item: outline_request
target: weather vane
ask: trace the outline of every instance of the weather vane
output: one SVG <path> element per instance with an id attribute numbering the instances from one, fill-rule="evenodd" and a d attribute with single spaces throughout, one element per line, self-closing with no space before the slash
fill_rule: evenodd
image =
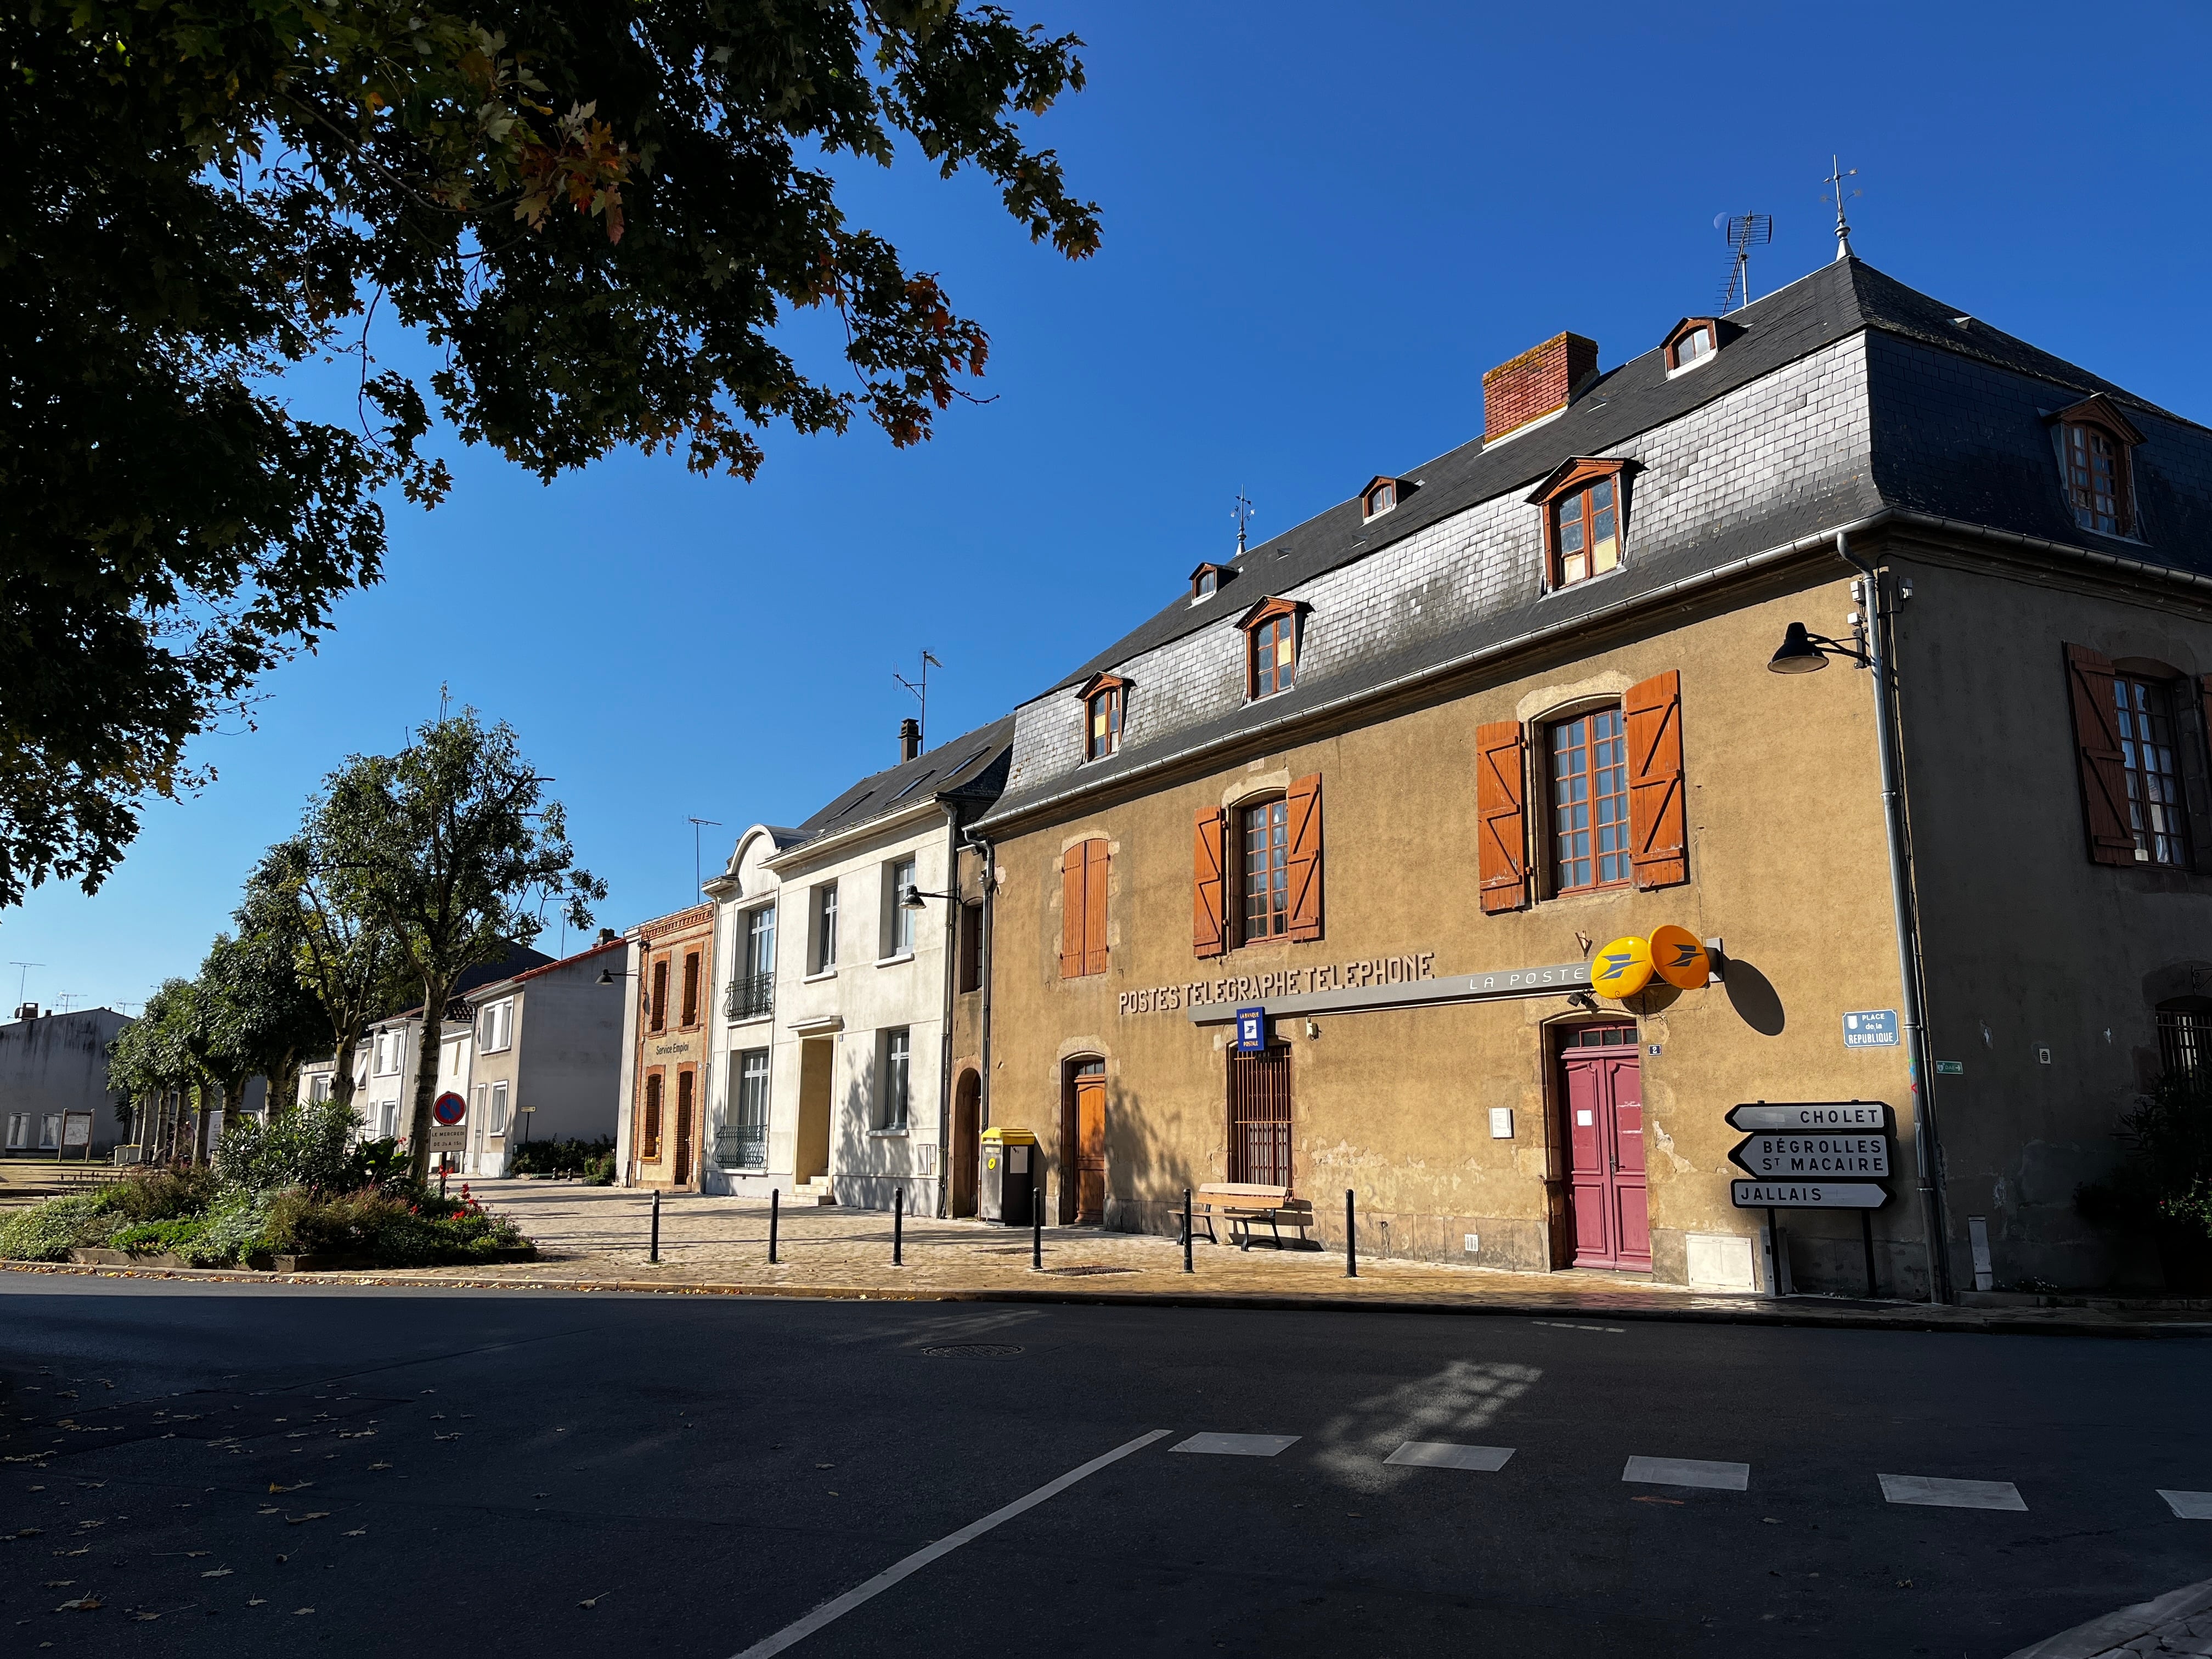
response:
<path id="1" fill-rule="evenodd" d="M 1858 168 L 1841 169 L 1839 158 L 1832 155 L 1832 173 L 1824 181 L 1831 192 L 1821 199 L 1835 208 L 1838 246 L 1836 258 L 1840 260 L 1852 256 L 1849 240 L 1850 231 L 1845 215 L 1846 195 L 1843 187 L 1844 180 L 1857 175 Z M 1850 198 L 1863 195 L 1861 189 L 1854 188 L 1848 192 Z"/>
<path id="2" fill-rule="evenodd" d="M 1241 557 L 1246 550 L 1247 537 L 1247 526 L 1254 514 L 1253 503 L 1240 489 L 1234 500 L 1232 513 L 1237 526 L 1237 556 Z"/>

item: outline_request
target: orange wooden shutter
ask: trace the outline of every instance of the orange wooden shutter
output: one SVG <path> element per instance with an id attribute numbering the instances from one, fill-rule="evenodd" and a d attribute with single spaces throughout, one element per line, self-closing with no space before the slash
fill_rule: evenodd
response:
<path id="1" fill-rule="evenodd" d="M 1287 791 L 1288 841 L 1289 937 L 1292 941 L 1320 939 L 1322 933 L 1322 826 L 1320 774 L 1295 779 Z"/>
<path id="2" fill-rule="evenodd" d="M 1078 844 L 1064 850 L 1061 868 L 1062 890 L 1062 940 L 1060 957 L 1060 973 L 1062 979 L 1081 976 L 1083 970 L 1085 910 L 1084 892 L 1084 844 Z"/>
<path id="3" fill-rule="evenodd" d="M 1686 882 L 1686 809 L 1682 747 L 1680 677 L 1678 671 L 1668 671 L 1631 686 L 1623 701 L 1629 763 L 1632 857 L 1636 886 L 1645 890 Z"/>
<path id="4" fill-rule="evenodd" d="M 1200 958 L 1224 955 L 1226 942 L 1223 848 L 1224 813 L 1219 809 L 1204 809 L 1196 814 L 1194 850 L 1194 951 Z"/>
<path id="5" fill-rule="evenodd" d="M 1103 974 L 1107 968 L 1107 923 L 1109 845 L 1104 838 L 1097 838 L 1084 842 L 1084 948 L 1082 973 Z"/>
<path id="6" fill-rule="evenodd" d="M 2114 670 L 2108 658 L 2087 647 L 2068 643 L 2065 647 L 2080 779 L 2091 860 L 2099 864 L 2126 866 L 2136 863 L 2136 847 L 2130 824 L 2124 767 L 2118 727 Z"/>
<path id="7" fill-rule="evenodd" d="M 1478 751 L 1477 803 L 1480 828 L 1478 864 L 1483 910 L 1494 913 L 1524 908 L 1528 901 L 1524 797 L 1527 744 L 1522 726 L 1515 720 L 1479 725 L 1476 734 Z"/>

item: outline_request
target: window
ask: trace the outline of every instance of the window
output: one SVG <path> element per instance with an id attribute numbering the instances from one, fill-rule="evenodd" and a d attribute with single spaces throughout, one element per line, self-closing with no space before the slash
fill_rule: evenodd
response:
<path id="1" fill-rule="evenodd" d="M 2137 861 L 2173 866 L 2185 866 L 2188 859 L 2181 793 L 2178 772 L 2172 687 L 2167 684 L 2118 674 L 2113 678 L 2122 765 L 2124 769 L 2129 822 Z"/>
<path id="2" fill-rule="evenodd" d="M 1249 696 L 1255 699 L 1291 689 L 1295 674 L 1294 616 L 1285 614 L 1267 617 L 1250 632 Z"/>
<path id="3" fill-rule="evenodd" d="M 838 905 L 837 886 L 833 883 L 813 889 L 810 972 L 823 973 L 834 970 L 837 964 L 836 935 Z"/>
<path id="4" fill-rule="evenodd" d="M 478 1017 L 478 1041 L 483 1052 L 498 1052 L 512 1046 L 514 1003 L 512 998 L 486 1006 Z"/>
<path id="5" fill-rule="evenodd" d="M 2124 452 L 2112 435 L 2096 426 L 2069 422 L 2063 428 L 2069 490 L 2076 520 L 2082 528 L 2113 534 L 2126 534 L 2124 508 Z"/>
<path id="6" fill-rule="evenodd" d="M 1614 707 L 1553 725 L 1550 733 L 1553 891 L 1562 893 L 1617 884 L 1631 879 L 1632 866 L 1626 751 L 1621 711 Z"/>
<path id="7" fill-rule="evenodd" d="M 910 954 L 915 947 L 916 911 L 900 902 L 905 889 L 916 884 L 916 861 L 911 857 L 897 860 L 888 866 L 887 895 L 886 957 Z"/>
<path id="8" fill-rule="evenodd" d="M 758 1170 L 767 1167 L 769 1096 L 769 1049 L 759 1048 L 743 1051 L 736 1057 L 737 1093 L 730 1145 L 723 1160 L 726 1167 Z"/>
<path id="9" fill-rule="evenodd" d="M 1620 565 L 1616 479 L 1608 476 L 1561 496 L 1552 507 L 1554 584 L 1562 587 L 1612 570 Z"/>
<path id="10" fill-rule="evenodd" d="M 681 1024 L 683 1028 L 696 1027 L 700 1022 L 700 997 L 702 970 L 702 954 L 696 950 L 686 953 L 684 961 Z"/>
<path id="11" fill-rule="evenodd" d="M 1092 837 L 1065 848 L 1061 860 L 1062 940 L 1060 963 L 1060 978 L 1069 979 L 1105 973 L 1108 964 L 1107 926 L 1110 869 L 1110 845 L 1104 837 Z"/>
<path id="12" fill-rule="evenodd" d="M 1203 599 L 1211 597 L 1218 589 L 1218 576 L 1216 572 L 1209 568 L 1200 572 L 1194 583 L 1194 599 Z"/>
<path id="13" fill-rule="evenodd" d="M 738 922 L 739 969 L 731 985 L 726 1012 L 730 1019 L 746 1019 L 771 1013 L 773 999 L 775 911 L 772 904 L 744 912 Z"/>
<path id="14" fill-rule="evenodd" d="M 1122 689 L 1119 684 L 1108 686 L 1093 693 L 1087 701 L 1086 757 L 1094 761 L 1109 756 L 1118 745 L 1122 722 Z"/>
<path id="15" fill-rule="evenodd" d="M 666 1030 L 668 975 L 668 960 L 664 957 L 653 963 L 651 972 L 649 1012 L 649 1030 L 656 1034 Z"/>
<path id="16" fill-rule="evenodd" d="M 1711 354 L 1714 348 L 1711 327 L 1701 324 L 1693 326 L 1677 338 L 1674 346 L 1674 361 L 1670 367 L 1678 369 L 1689 367 Z"/>
<path id="17" fill-rule="evenodd" d="M 1364 517 L 1372 518 L 1394 508 L 1398 501 L 1397 485 L 1395 480 L 1383 480 L 1374 484 L 1367 493 L 1364 501 Z"/>
<path id="18" fill-rule="evenodd" d="M 2162 1069 L 2170 1078 L 2185 1078 L 2199 1082 L 2212 1081 L 2212 999 L 2186 996 L 2159 1004 L 2155 1014 Z"/>
<path id="19" fill-rule="evenodd" d="M 886 1131 L 905 1131 L 911 1099 L 911 1040 L 908 1028 L 898 1028 L 884 1031 L 882 1041 L 881 1066 L 876 1127 Z"/>
<path id="20" fill-rule="evenodd" d="M 664 1073 L 657 1070 L 648 1073 L 646 1079 L 645 1101 L 639 1158 L 647 1162 L 657 1161 L 661 1156 L 661 1133 L 664 1084 Z"/>
<path id="21" fill-rule="evenodd" d="M 1240 856 L 1242 942 L 1249 943 L 1286 933 L 1289 928 L 1288 814 L 1286 801 L 1279 798 L 1240 809 L 1237 815 Z"/>
<path id="22" fill-rule="evenodd" d="M 326 1101 L 331 1098 L 333 1078 L 331 1074 L 318 1073 L 310 1081 L 310 1101 L 319 1103 Z"/>
<path id="23" fill-rule="evenodd" d="M 980 991 L 981 980 L 982 908 L 980 904 L 963 903 L 959 907 L 956 951 L 957 989 L 963 994 Z"/>
<path id="24" fill-rule="evenodd" d="M 489 1112 L 486 1123 L 486 1135 L 493 1137 L 504 1136 L 507 1129 L 509 1084 L 503 1079 L 490 1085 Z"/>

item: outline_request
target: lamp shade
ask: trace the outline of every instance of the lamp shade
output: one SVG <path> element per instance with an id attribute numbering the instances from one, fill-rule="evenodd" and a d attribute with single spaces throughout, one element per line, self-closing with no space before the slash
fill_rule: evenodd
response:
<path id="1" fill-rule="evenodd" d="M 1826 655 L 1812 641 L 1802 623 L 1792 622 L 1787 625 L 1784 640 L 1768 663 L 1769 671 L 1779 673 L 1800 673 L 1814 672 L 1826 666 Z"/>

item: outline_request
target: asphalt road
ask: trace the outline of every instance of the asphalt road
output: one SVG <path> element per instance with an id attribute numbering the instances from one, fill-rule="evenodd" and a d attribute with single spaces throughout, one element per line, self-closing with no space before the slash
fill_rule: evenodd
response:
<path id="1" fill-rule="evenodd" d="M 1571 1655 L 2002 1655 L 2089 1617 L 2212 1575 L 2212 1522 L 2178 1519 L 2158 1490 L 2212 1491 L 2211 1345 L 2200 1339 L 2123 1341 L 1452 1316 L 216 1286 L 0 1275 L 0 1655 L 514 1653 L 731 1659 L 907 1557 L 1155 1430 L 1169 1432 L 1001 1522 L 794 1644 L 798 1659 L 960 1654 Z M 2013 1483 L 2024 1511 L 1887 1503 L 1879 1474 Z M 1624 1481 L 1634 1456 L 1748 1464 L 1742 1491 Z M 1382 1461 L 1407 1441 L 1511 1449 L 1497 1470 L 1395 1466 Z M 1297 1436 L 1272 1457 L 1174 1451 L 1193 1434 Z"/>

